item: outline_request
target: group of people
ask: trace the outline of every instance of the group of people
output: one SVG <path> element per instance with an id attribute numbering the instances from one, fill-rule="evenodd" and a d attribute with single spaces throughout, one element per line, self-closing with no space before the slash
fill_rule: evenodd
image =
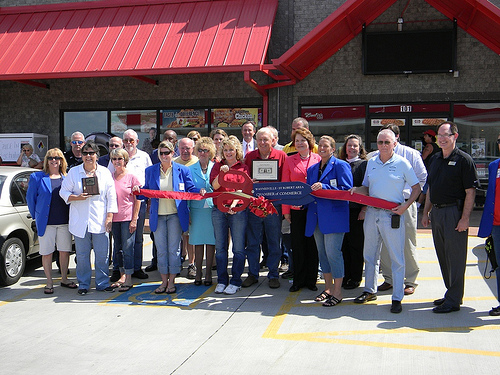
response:
<path id="1" fill-rule="evenodd" d="M 231 295 L 258 282 L 261 268 L 260 255 L 264 251 L 269 288 L 280 288 L 280 265 L 288 255 L 289 272 L 294 276 L 290 291 L 295 292 L 305 287 L 315 291 L 319 270 L 325 279 L 325 289 L 314 299 L 328 307 L 342 303 L 342 289 L 354 289 L 360 286 L 364 268 L 365 284 L 362 294 L 353 301 L 363 303 L 376 299 L 378 291 L 393 289 L 391 312 L 401 313 L 403 296 L 415 293 L 419 269 L 416 254 L 417 200 L 423 188 L 428 186 L 422 222 L 424 226 L 430 225 L 447 293 L 435 301 L 434 313 L 446 313 L 459 310 L 463 296 L 469 220 L 478 181 L 476 169 L 470 156 L 456 147 L 458 128 L 453 122 L 445 122 L 437 128 L 438 149 L 426 150 L 425 160 L 416 150 L 399 143 L 399 127 L 387 124 L 377 135 L 377 151 L 368 161 L 361 137 L 353 134 L 346 137 L 344 145 L 337 153 L 335 140 L 325 134 L 316 142 L 305 119 L 298 117 L 292 123 L 291 142 L 283 146 L 278 145 L 278 131 L 270 126 L 258 129 L 251 120 L 242 126 L 243 141 L 216 128 L 207 138 L 196 132 L 178 141 L 174 130 L 167 130 L 157 148 L 149 154 L 138 149 L 138 137 L 134 130 L 127 130 L 122 138 L 111 138 L 109 156 L 99 158 L 99 149 L 92 141 L 85 142 L 82 133 L 72 134 L 72 163 L 77 163 L 66 173 L 69 164 L 59 149 L 49 149 L 43 163 L 43 171 L 34 173 L 28 187 L 28 202 L 31 213 L 37 223 L 47 282 L 45 293 L 53 293 L 54 287 L 50 273 L 52 253 L 56 247 L 61 253 L 61 285 L 86 294 L 90 287 L 90 250 L 95 249 L 96 290 L 127 291 L 132 287 L 132 277 L 146 278 L 142 268 L 142 237 L 147 205 L 154 246 L 153 261 L 146 271 L 158 269 L 162 280 L 155 293 L 176 293 L 175 279 L 181 270 L 183 253 L 187 253 L 189 260 L 188 274 L 196 285 L 212 285 L 212 265 L 215 260 L 217 273 L 216 293 Z M 309 184 L 315 199 L 306 205 L 274 204 L 276 212 L 262 217 L 245 208 L 237 196 L 191 200 L 141 195 L 141 189 L 179 193 L 246 192 L 239 172 L 248 175 L 252 183 L 270 182 L 260 175 L 254 177 L 256 161 L 276 161 L 277 168 L 271 180 L 278 182 L 300 182 Z M 499 242 L 495 232 L 500 223 L 494 192 L 489 194 L 480 234 L 493 234 L 494 241 Z M 321 190 L 342 190 L 369 196 L 364 204 L 330 199 Z M 68 251 L 71 247 L 71 234 L 75 238 L 78 286 L 67 278 Z M 282 218 L 290 224 L 291 248 L 283 253 Z M 114 242 L 112 282 L 108 275 L 108 232 L 113 234 Z M 382 209 L 370 202 L 371 197 L 394 203 L 392 209 Z M 385 282 L 376 287 L 380 264 Z M 497 186 L 491 178 L 500 174 L 490 170 L 490 190 Z M 231 241 L 232 269 L 228 271 L 229 245 Z M 244 263 L 248 261 L 248 275 L 243 281 Z M 205 279 L 201 264 L 206 253 Z M 426 131 L 427 136 L 435 136 L 434 131 Z M 90 193 L 93 182 L 98 190 Z"/>

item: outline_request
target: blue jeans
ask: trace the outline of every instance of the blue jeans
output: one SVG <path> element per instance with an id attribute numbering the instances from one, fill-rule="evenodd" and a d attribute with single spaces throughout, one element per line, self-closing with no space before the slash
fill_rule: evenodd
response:
<path id="1" fill-rule="evenodd" d="M 142 266 L 143 256 L 143 237 L 144 227 L 146 215 L 146 208 L 147 204 L 146 201 L 142 201 L 141 204 L 137 222 L 137 228 L 135 232 L 134 255 L 134 270 L 136 271 L 141 270 Z"/>
<path id="2" fill-rule="evenodd" d="M 281 235 L 281 205 L 275 205 L 278 214 L 269 215 L 264 218 L 257 216 L 250 212 L 248 213 L 247 246 L 245 251 L 249 267 L 249 274 L 257 278 L 259 277 L 260 266 L 259 262 L 260 254 L 260 248 L 263 238 L 263 228 L 265 233 L 267 241 L 268 253 L 266 264 L 269 270 L 268 277 L 270 279 L 279 277 L 278 268 L 281 256 L 281 249 L 280 245 Z"/>
<path id="3" fill-rule="evenodd" d="M 342 246 L 344 235 L 344 233 L 335 233 L 323 234 L 317 225 L 314 234 L 315 241 L 316 241 L 321 269 L 323 273 L 331 274 L 334 279 L 344 277 L 344 263 L 342 251 Z"/>
<path id="4" fill-rule="evenodd" d="M 181 268 L 180 253 L 180 243 L 182 235 L 182 230 L 178 214 L 172 214 L 168 215 L 158 215 L 158 222 L 157 229 L 154 233 L 154 237 L 157 249 L 157 262 L 159 274 L 173 274 L 175 275 L 180 272 Z"/>
<path id="5" fill-rule="evenodd" d="M 130 276 L 134 271 L 134 252 L 135 232 L 131 234 L 129 229 L 130 221 L 126 221 L 122 222 L 112 222 L 112 232 L 114 241 L 113 262 L 114 265 L 119 266 L 120 271 Z"/>
<path id="6" fill-rule="evenodd" d="M 500 226 L 493 225 L 492 230 L 492 235 L 497 262 L 500 266 Z M 500 302 L 500 268 L 499 266 L 496 270 L 497 293 L 497 298 Z"/>
<path id="7" fill-rule="evenodd" d="M 108 250 L 109 238 L 108 233 L 102 233 L 96 234 L 87 232 L 86 230 L 85 237 L 81 238 L 74 236 L 75 242 L 77 263 L 76 270 L 78 284 L 80 289 L 90 289 L 90 286 L 92 271 L 90 258 L 91 250 L 94 249 L 95 259 L 95 281 L 97 290 L 102 290 L 109 286 L 109 281 L 108 266 L 109 268 Z"/>
<path id="8" fill-rule="evenodd" d="M 391 228 L 391 212 L 386 210 L 368 207 L 364 222 L 364 230 L 365 238 L 364 243 L 365 277 L 365 291 L 371 293 L 377 293 L 377 279 L 379 272 L 379 262 L 382 240 L 386 246 L 391 260 L 391 265 L 393 285 L 393 289 L 392 300 L 402 301 L 404 295 L 404 276 L 405 270 L 404 247 L 405 236 L 404 215 L 400 216 L 400 225 L 398 229 Z"/>
<path id="9" fill-rule="evenodd" d="M 224 213 L 214 207 L 212 211 L 212 220 L 214 229 L 216 248 L 216 255 L 218 283 L 226 285 L 231 284 L 237 286 L 241 286 L 242 282 L 241 277 L 245 264 L 245 232 L 247 224 L 247 210 L 242 211 L 232 215 L 228 213 Z M 228 269 L 228 242 L 229 228 L 231 233 L 233 258 L 232 269 L 232 276 L 229 281 Z"/>

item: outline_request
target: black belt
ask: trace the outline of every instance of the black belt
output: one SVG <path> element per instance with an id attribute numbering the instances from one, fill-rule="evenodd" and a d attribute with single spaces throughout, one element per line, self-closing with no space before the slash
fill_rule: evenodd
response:
<path id="1" fill-rule="evenodd" d="M 438 209 L 448 207 L 457 206 L 457 205 L 456 201 L 455 203 L 451 203 L 437 204 L 433 204 L 433 207 Z"/>

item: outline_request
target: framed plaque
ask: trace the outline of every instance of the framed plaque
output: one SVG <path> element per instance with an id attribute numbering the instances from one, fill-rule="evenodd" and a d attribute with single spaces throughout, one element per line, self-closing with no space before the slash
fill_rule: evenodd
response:
<path id="1" fill-rule="evenodd" d="M 261 181 L 278 181 L 279 173 L 279 161 L 275 159 L 270 159 L 268 160 L 252 160 L 252 176 L 254 180 Z"/>
<path id="2" fill-rule="evenodd" d="M 89 195 L 99 195 L 99 191 L 98 180 L 96 176 L 92 177 L 82 178 L 82 183 L 83 193 L 87 193 Z"/>

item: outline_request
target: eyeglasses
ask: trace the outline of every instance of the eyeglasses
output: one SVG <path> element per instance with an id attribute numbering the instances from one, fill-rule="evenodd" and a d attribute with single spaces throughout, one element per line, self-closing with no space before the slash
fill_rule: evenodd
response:
<path id="1" fill-rule="evenodd" d="M 135 139 L 123 139 L 123 142 L 126 143 L 135 143 Z"/>
<path id="2" fill-rule="evenodd" d="M 391 145 L 389 144 L 394 143 L 392 142 L 387 140 L 385 141 L 377 141 L 377 145 Z"/>
<path id="3" fill-rule="evenodd" d="M 62 160 L 62 157 L 54 156 L 48 156 L 47 159 L 48 160 L 50 161 L 55 160 Z"/>
<path id="4" fill-rule="evenodd" d="M 109 147 L 112 148 L 118 148 L 121 146 L 118 144 L 109 144 Z"/>
<path id="5" fill-rule="evenodd" d="M 71 144 L 76 145 L 76 144 L 80 145 L 86 142 L 80 140 L 78 141 L 71 141 Z"/>
<path id="6" fill-rule="evenodd" d="M 112 158 L 112 161 L 121 161 L 125 159 L 122 157 L 118 157 L 116 158 Z"/>
<path id="7" fill-rule="evenodd" d="M 170 155 L 171 153 L 171 151 L 166 151 L 164 152 L 159 152 L 161 156 L 162 155 Z"/>
<path id="8" fill-rule="evenodd" d="M 454 135 L 455 134 L 437 134 L 437 137 L 442 137 L 440 138 L 446 137 L 450 137 Z"/>
<path id="9" fill-rule="evenodd" d="M 93 151 L 91 152 L 82 152 L 82 155 L 86 156 L 91 155 L 89 156 L 93 156 L 97 153 Z"/>
<path id="10" fill-rule="evenodd" d="M 206 149 L 198 149 L 198 153 L 207 153 L 211 150 Z"/>

